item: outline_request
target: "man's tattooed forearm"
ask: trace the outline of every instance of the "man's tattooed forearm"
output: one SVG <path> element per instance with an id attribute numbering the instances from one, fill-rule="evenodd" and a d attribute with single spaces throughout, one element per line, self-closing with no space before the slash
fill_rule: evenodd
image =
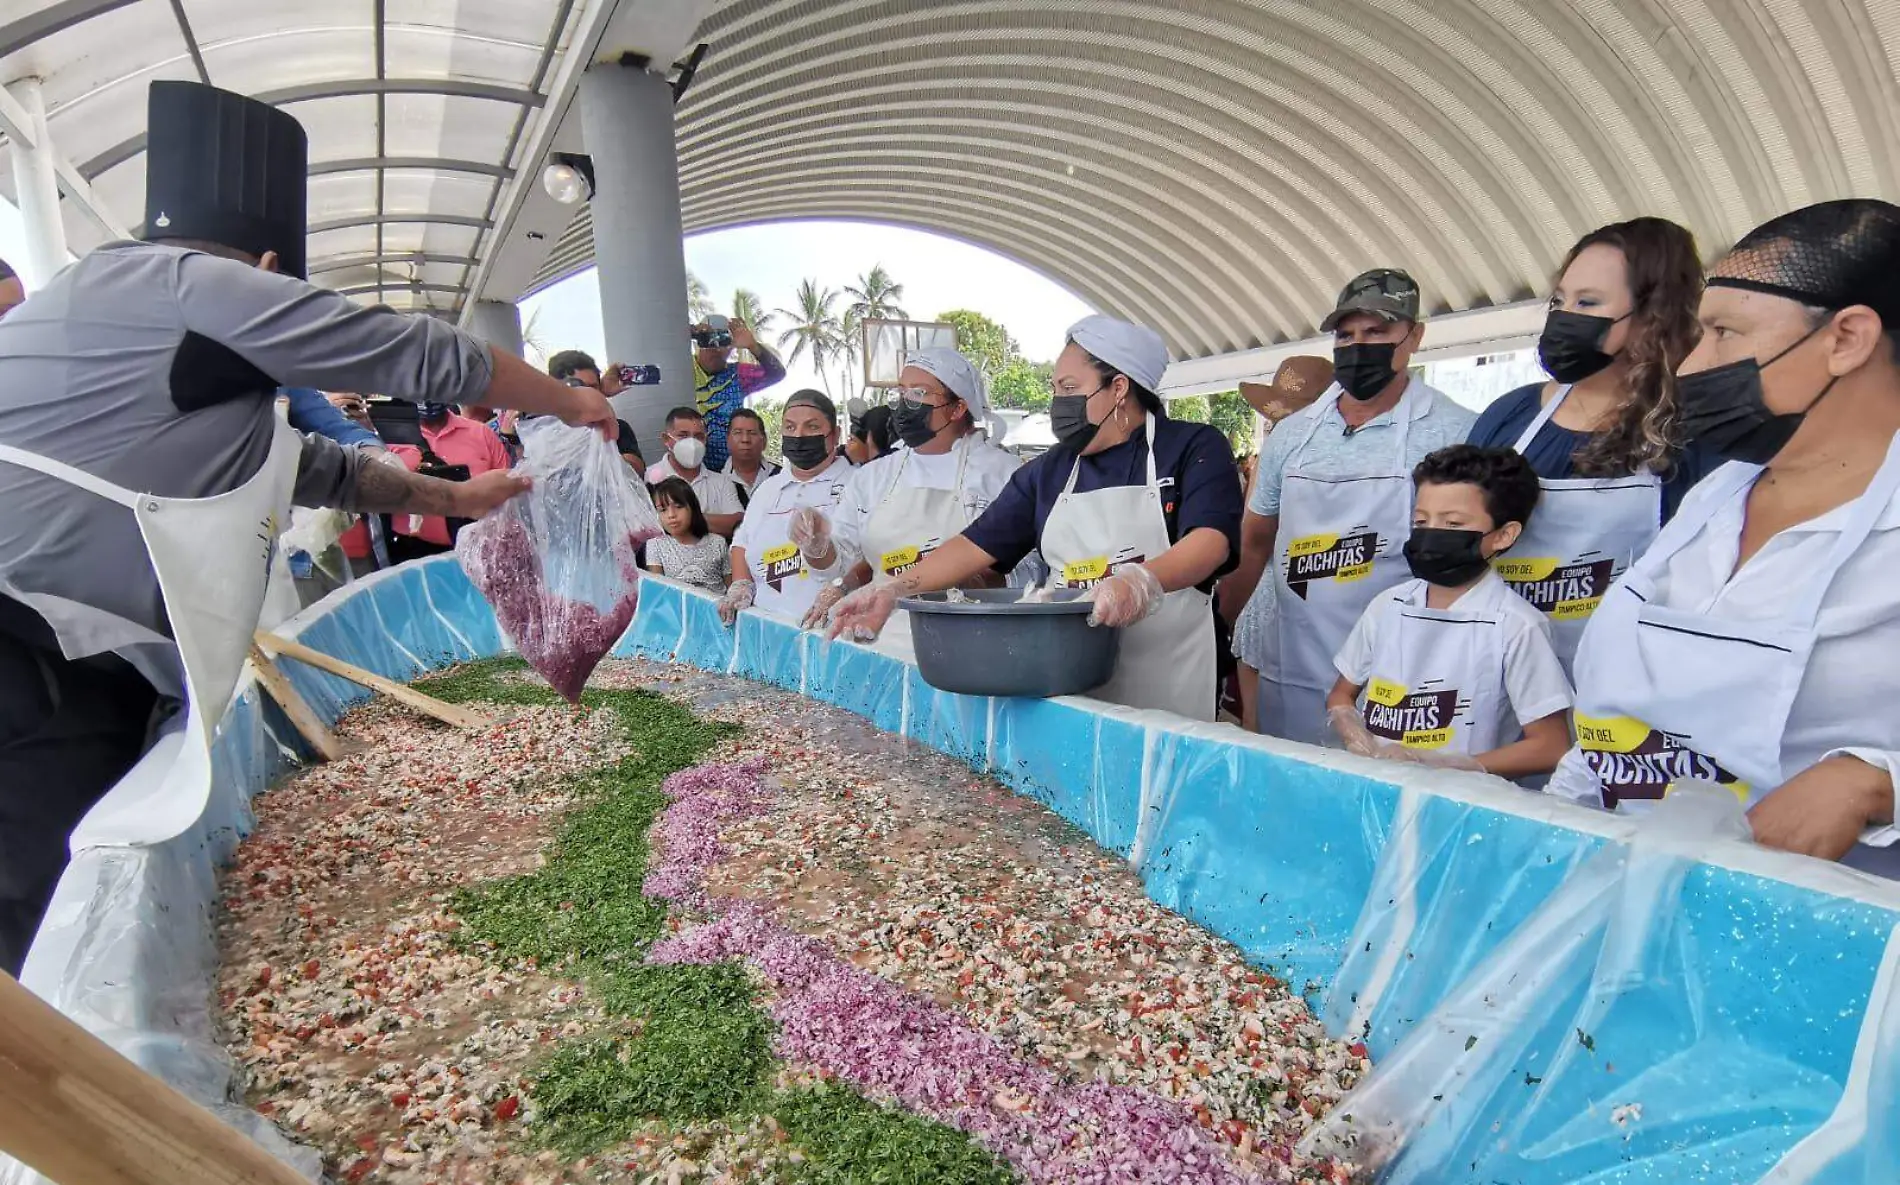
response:
<path id="1" fill-rule="evenodd" d="M 364 513 L 407 513 L 431 516 L 448 516 L 454 511 L 454 483 L 420 475 L 382 463 L 370 462 L 363 465 L 346 509 Z"/>

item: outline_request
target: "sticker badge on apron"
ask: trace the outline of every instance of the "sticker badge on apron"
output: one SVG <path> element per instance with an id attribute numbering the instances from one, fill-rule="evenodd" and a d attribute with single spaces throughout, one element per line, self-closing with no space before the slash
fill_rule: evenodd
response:
<path id="1" fill-rule="evenodd" d="M 1577 745 L 1600 788 L 1602 804 L 1609 810 L 1626 801 L 1660 800 L 1677 780 L 1698 779 L 1730 788 L 1746 805 L 1753 787 L 1709 757 L 1693 750 L 1684 736 L 1663 732 L 1631 717 L 1599 718 L 1578 714 L 1575 718 Z"/>
<path id="2" fill-rule="evenodd" d="M 760 558 L 764 582 L 775 591 L 783 592 L 786 581 L 803 579 L 807 573 L 801 549 L 795 544 L 788 542 L 764 551 Z"/>
<path id="3" fill-rule="evenodd" d="M 1662 483 L 1654 474 L 1646 473 L 1617 478 L 1541 479 L 1539 504 L 1511 552 L 1494 560 L 1493 567 L 1518 594 L 1549 618 L 1553 645 L 1568 675 L 1573 672 L 1574 657 L 1585 626 L 1616 579 L 1647 549 L 1661 527 Z M 1570 387 L 1565 384 L 1532 420 L 1513 446 L 1522 455 L 1567 398 Z"/>
<path id="4" fill-rule="evenodd" d="M 1309 586 L 1314 582 L 1329 580 L 1342 584 L 1363 580 L 1372 574 L 1376 558 L 1386 544 L 1380 534 L 1361 523 L 1345 535 L 1323 534 L 1291 540 L 1287 546 L 1285 580 L 1288 590 L 1303 600 L 1307 598 Z"/>
<path id="5" fill-rule="evenodd" d="M 1366 728 L 1372 735 L 1396 742 L 1407 748 L 1443 750 L 1452 742 L 1461 696 L 1457 689 L 1412 691 L 1400 684 L 1376 678 L 1366 687 L 1363 717 Z"/>

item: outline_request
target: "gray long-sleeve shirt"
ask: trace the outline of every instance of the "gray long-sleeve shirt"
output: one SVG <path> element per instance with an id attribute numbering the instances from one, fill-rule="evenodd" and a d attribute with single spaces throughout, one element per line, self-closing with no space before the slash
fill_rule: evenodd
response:
<path id="1" fill-rule="evenodd" d="M 290 385 L 456 403 L 479 402 L 492 377 L 492 360 L 486 345 L 434 319 L 365 308 L 328 290 L 222 258 L 157 244 L 123 242 L 104 245 L 70 267 L 0 322 L 0 442 L 69 464 L 127 489 L 169 497 L 207 497 L 238 487 L 259 471 L 271 445 L 276 388 Z M 0 462 L 0 594 L 75 602 L 168 637 L 162 600 L 130 510 L 31 470 Z M 294 500 L 305 506 L 346 502 L 361 464 L 357 454 L 318 437 L 305 437 Z"/>

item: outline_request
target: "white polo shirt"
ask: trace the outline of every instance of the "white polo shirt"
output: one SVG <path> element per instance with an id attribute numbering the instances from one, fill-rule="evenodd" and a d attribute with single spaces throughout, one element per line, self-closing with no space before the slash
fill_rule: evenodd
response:
<path id="1" fill-rule="evenodd" d="M 702 512 L 715 515 L 740 514 L 744 509 L 739 497 L 737 486 L 731 478 L 702 466 L 697 474 L 689 483 L 700 503 Z M 663 456 L 647 467 L 644 477 L 650 487 L 668 478 L 681 476 L 672 464 L 670 456 Z"/>

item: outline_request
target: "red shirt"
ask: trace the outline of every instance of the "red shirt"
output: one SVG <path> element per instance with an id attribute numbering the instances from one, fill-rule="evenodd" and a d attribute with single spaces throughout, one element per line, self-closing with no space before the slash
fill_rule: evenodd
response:
<path id="1" fill-rule="evenodd" d="M 421 428 L 430 448 L 445 464 L 468 466 L 471 477 L 492 471 L 509 469 L 509 460 L 505 447 L 497 435 L 487 427 L 459 415 L 451 414 L 441 425 L 433 427 L 425 424 Z M 445 518 L 436 516 L 395 515 L 393 519 L 396 533 L 414 536 L 426 541 L 446 546 L 451 542 Z M 413 471 L 421 466 L 421 451 L 413 446 L 395 445 L 389 449 Z"/>

